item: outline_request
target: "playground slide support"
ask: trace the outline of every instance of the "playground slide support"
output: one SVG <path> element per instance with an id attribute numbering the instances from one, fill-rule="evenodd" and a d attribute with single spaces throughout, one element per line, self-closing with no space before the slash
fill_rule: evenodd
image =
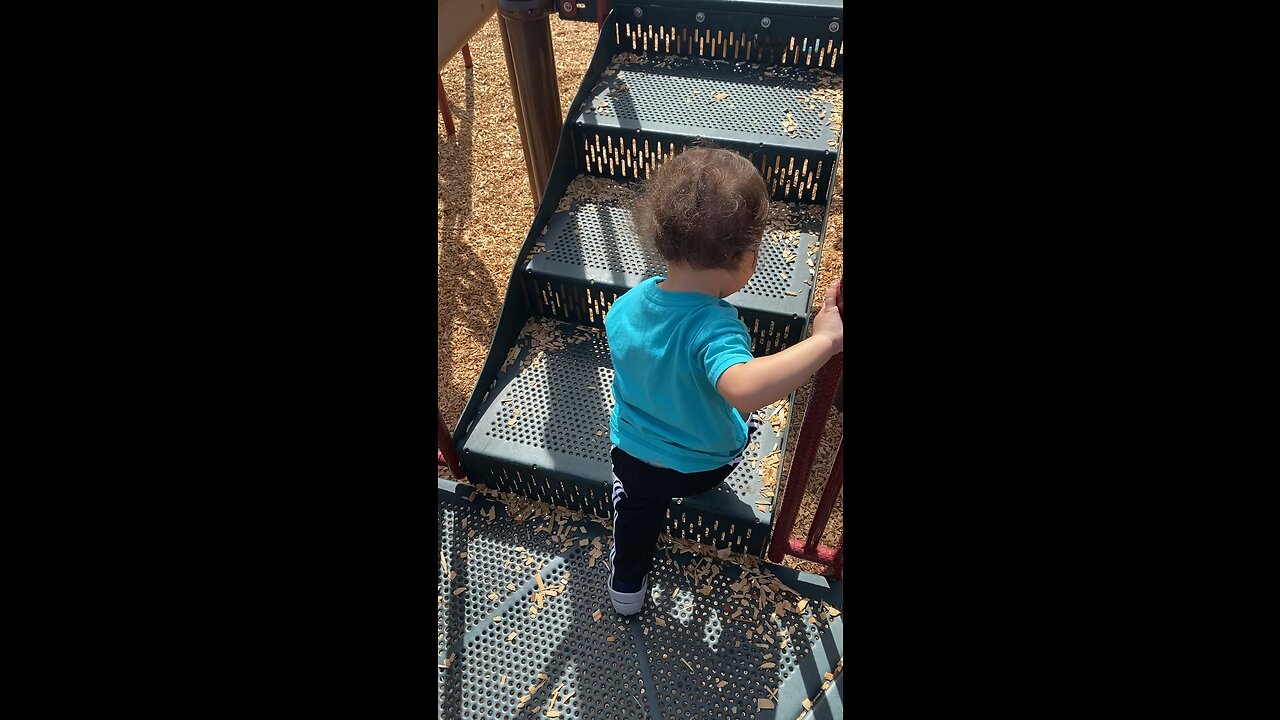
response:
<path id="1" fill-rule="evenodd" d="M 462 50 L 466 59 L 466 67 L 471 67 L 468 50 L 464 49 L 470 38 L 477 33 L 496 12 L 497 0 L 440 0 L 438 4 L 438 73 L 443 71 L 449 60 Z"/>
<path id="2" fill-rule="evenodd" d="M 551 171 L 563 123 L 550 29 L 549 16 L 555 8 L 552 0 L 498 0 L 498 11 L 505 56 L 535 209 L 540 205 Z"/>

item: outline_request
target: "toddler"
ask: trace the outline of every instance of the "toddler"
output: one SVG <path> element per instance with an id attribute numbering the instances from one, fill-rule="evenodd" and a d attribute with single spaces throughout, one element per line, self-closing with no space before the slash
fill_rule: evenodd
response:
<path id="1" fill-rule="evenodd" d="M 615 403 L 610 420 L 614 540 L 610 555 L 609 593 L 615 610 L 624 616 L 638 613 L 644 604 L 657 539 L 663 528 L 670 499 L 705 492 L 725 480 L 742 460 L 757 423 L 755 410 L 789 395 L 843 348 L 843 319 L 836 306 L 837 282 L 827 291 L 822 309 L 812 321 L 812 336 L 780 352 L 757 359 L 751 354 L 749 333 L 734 308 L 721 299 L 742 289 L 755 271 L 770 199 L 763 179 L 747 158 L 723 149 L 691 148 L 666 162 L 650 181 L 637 207 L 637 228 L 642 240 L 653 244 L 668 264 L 666 277 L 649 278 L 617 299 L 606 316 L 605 326 L 615 374 L 612 387 Z"/>

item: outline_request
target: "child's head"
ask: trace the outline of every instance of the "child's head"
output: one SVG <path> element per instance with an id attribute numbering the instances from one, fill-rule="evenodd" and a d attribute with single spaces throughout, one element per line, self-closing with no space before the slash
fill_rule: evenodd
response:
<path id="1" fill-rule="evenodd" d="M 735 270 L 741 267 L 746 257 L 758 252 L 769 210 L 769 196 L 764 180 L 749 160 L 729 150 L 696 147 L 688 149 L 664 163 L 647 184 L 645 193 L 639 204 L 638 229 L 642 238 L 652 243 L 668 264 L 680 263 L 696 270 Z"/>

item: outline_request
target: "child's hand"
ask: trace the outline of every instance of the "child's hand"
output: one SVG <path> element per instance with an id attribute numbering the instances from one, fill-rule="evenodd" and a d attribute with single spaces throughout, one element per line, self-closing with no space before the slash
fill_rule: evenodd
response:
<path id="1" fill-rule="evenodd" d="M 837 300 L 840 290 L 841 280 L 837 279 L 830 286 L 825 296 L 823 306 L 813 321 L 813 336 L 825 335 L 833 341 L 834 353 L 843 352 L 843 320 L 841 312 L 837 305 Z"/>

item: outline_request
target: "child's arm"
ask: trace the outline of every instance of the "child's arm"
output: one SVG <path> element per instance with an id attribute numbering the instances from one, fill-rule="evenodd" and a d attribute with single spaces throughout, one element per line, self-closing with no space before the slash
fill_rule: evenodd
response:
<path id="1" fill-rule="evenodd" d="M 780 352 L 734 365 L 723 372 L 717 384 L 717 390 L 730 404 L 745 414 L 759 409 L 785 397 L 803 384 L 833 356 L 843 351 L 843 319 L 836 303 L 839 282 L 837 279 L 827 291 L 822 308 L 813 321 L 811 337 Z"/>

